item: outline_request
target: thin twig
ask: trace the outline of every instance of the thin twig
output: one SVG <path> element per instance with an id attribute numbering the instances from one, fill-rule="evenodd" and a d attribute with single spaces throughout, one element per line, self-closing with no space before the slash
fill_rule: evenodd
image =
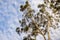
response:
<path id="1" fill-rule="evenodd" d="M 46 40 L 46 38 L 38 26 L 33 19 L 31 19 L 33 23 L 34 23 L 36 27 L 39 31 L 39 32 L 44 38 L 44 40 Z"/>
<path id="2" fill-rule="evenodd" d="M 50 34 L 49 29 L 50 25 L 50 21 L 48 21 L 48 29 L 47 27 L 48 31 L 48 40 L 50 40 Z"/>

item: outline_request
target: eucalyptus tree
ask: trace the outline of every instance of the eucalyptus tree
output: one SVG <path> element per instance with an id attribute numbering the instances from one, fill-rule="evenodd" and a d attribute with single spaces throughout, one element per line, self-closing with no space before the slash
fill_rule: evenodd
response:
<path id="1" fill-rule="evenodd" d="M 40 10 L 37 12 L 31 7 L 31 4 L 29 3 L 29 0 L 25 2 L 25 5 L 20 5 L 20 11 L 23 12 L 23 15 L 22 16 L 23 16 L 21 20 L 19 20 L 20 25 L 22 26 L 16 28 L 16 31 L 20 35 L 20 33 L 24 32 L 23 33 L 26 33 L 27 34 L 27 36 L 25 36 L 23 40 L 36 40 L 36 37 L 39 34 L 43 36 L 44 40 L 47 40 L 45 36 L 47 36 L 48 37 L 48 40 L 51 40 L 51 38 L 50 37 L 52 37 L 50 36 L 50 28 L 52 27 L 53 28 L 55 29 L 58 28 L 59 26 L 58 26 L 60 22 L 60 0 L 44 0 L 44 3 L 43 4 L 38 4 L 37 8 Z M 38 1 L 38 0 L 37 0 Z M 49 10 L 49 11 L 48 10 Z M 47 35 L 48 35 L 48 36 Z"/>

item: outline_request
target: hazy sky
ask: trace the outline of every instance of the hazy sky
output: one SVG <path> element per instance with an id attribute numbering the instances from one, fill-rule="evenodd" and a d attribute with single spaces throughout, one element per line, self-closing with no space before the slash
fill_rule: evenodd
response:
<path id="1" fill-rule="evenodd" d="M 20 38 L 16 32 L 15 31 L 16 27 L 20 26 L 19 25 L 19 24 L 18 20 L 20 16 L 21 18 L 21 15 L 19 11 L 20 4 L 23 4 L 23 0 L 21 3 L 21 0 L 0 0 L 0 40 L 19 40 Z"/>
<path id="2" fill-rule="evenodd" d="M 19 27 L 20 26 L 18 20 L 22 18 L 22 15 L 20 11 L 19 10 L 20 5 L 21 5 L 22 3 L 23 5 L 25 0 L 0 0 L 0 40 L 22 40 L 22 34 L 20 37 L 15 31 L 16 27 Z M 52 29 L 52 34 L 51 34 L 53 38 L 52 40 L 56 40 L 60 40 L 60 30 L 59 32 L 60 29 L 55 31 Z M 43 0 L 42 1 L 40 0 L 36 1 L 38 0 L 30 0 L 30 4 L 31 3 L 33 8 L 36 10 L 38 8 L 36 6 L 38 5 L 36 4 L 43 3 Z M 56 38 L 57 39 L 55 39 L 55 38 Z M 41 40 L 42 40 L 42 39 L 41 38 Z"/>

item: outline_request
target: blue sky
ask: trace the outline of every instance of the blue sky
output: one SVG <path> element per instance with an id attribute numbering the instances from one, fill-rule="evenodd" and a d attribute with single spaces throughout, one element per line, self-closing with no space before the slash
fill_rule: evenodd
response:
<path id="1" fill-rule="evenodd" d="M 19 25 L 19 21 L 17 21 L 22 18 L 22 15 L 21 12 L 19 10 L 20 9 L 20 5 L 25 3 L 24 2 L 25 0 L 0 0 L 0 40 L 22 40 L 22 37 L 21 37 L 22 35 L 20 36 L 15 32 L 16 27 L 19 27 L 20 25 Z M 53 40 L 59 40 L 60 39 L 60 34 L 59 35 L 60 31 L 59 31 L 60 29 L 56 31 L 55 31 L 52 29 L 52 32 L 54 32 L 54 33 L 52 33 L 53 34 L 52 37 L 53 37 Z M 32 6 L 34 9 L 38 9 L 36 7 L 37 4 L 39 4 L 39 1 L 42 2 L 42 1 L 39 0 L 39 1 L 36 0 L 34 1 L 34 0 L 31 1 L 31 4 L 35 6 Z M 58 37 L 57 39 L 54 38 Z M 56 36 L 56 37 L 53 36 Z M 58 33 L 57 32 L 58 31 Z M 56 35 L 56 34 L 58 34 Z M 38 2 L 38 3 L 37 2 Z M 34 3 L 34 4 L 33 4 Z M 59 37 L 58 36 L 59 36 Z"/>
<path id="2" fill-rule="evenodd" d="M 21 17 L 21 15 L 19 11 L 20 4 L 24 4 L 24 1 L 22 0 L 23 1 L 19 0 L 0 0 L 0 40 L 14 40 L 12 39 L 16 40 L 20 40 L 18 39 L 22 40 L 18 37 L 20 36 L 15 32 L 16 27 L 20 26 L 18 21 Z"/>

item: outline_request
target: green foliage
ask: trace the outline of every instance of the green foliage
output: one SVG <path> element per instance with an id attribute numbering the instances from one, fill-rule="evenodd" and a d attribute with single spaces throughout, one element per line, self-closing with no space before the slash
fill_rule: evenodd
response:
<path id="1" fill-rule="evenodd" d="M 16 31 L 20 36 L 20 28 L 18 26 L 16 29 Z"/>
<path id="2" fill-rule="evenodd" d="M 21 8 L 20 11 L 24 11 L 29 5 L 28 1 L 26 1 L 26 5 L 23 6 L 22 4 L 20 7 Z"/>
<path id="3" fill-rule="evenodd" d="M 19 32 L 26 32 L 26 33 L 29 33 L 30 32 L 30 34 L 29 34 L 30 36 L 29 37 L 28 36 L 24 38 L 23 40 L 36 40 L 36 37 L 38 34 L 41 34 L 43 36 L 44 40 L 46 40 L 46 37 L 45 36 L 46 34 L 48 34 L 48 40 L 50 40 L 49 29 L 51 26 L 52 28 L 57 28 L 55 27 L 57 25 L 52 22 L 59 22 L 59 19 L 60 18 L 59 15 L 57 14 L 59 11 L 60 10 L 60 6 L 59 5 L 60 4 L 60 0 L 57 0 L 55 1 L 55 0 L 51 0 L 50 2 L 49 0 L 44 0 L 44 3 L 43 4 L 38 4 L 38 6 L 37 7 L 39 8 L 39 12 L 38 12 L 35 14 L 35 10 L 31 8 L 31 6 L 28 1 L 25 2 L 25 5 L 22 5 L 20 6 L 21 9 L 19 10 L 22 11 L 22 12 L 25 11 L 25 13 L 23 14 L 23 17 L 22 20 L 19 20 L 19 23 L 21 24 L 21 26 L 22 27 L 20 31 L 20 28 L 19 27 L 18 28 L 16 28 L 16 31 L 19 34 Z M 50 14 L 48 11 L 48 10 L 45 9 L 47 8 L 52 10 L 52 13 Z M 34 36 L 34 39 L 31 38 L 31 36 Z M 51 15 L 51 14 L 54 14 L 54 16 Z M 55 16 L 58 15 L 57 17 Z M 49 7 L 47 5 L 49 5 Z M 56 18 L 58 18 L 57 20 Z M 29 23 L 27 24 L 27 23 Z M 48 4 L 49 3 L 49 4 Z M 59 17 L 59 18 L 58 17 Z M 32 30 L 31 30 L 32 29 Z"/>
<path id="4" fill-rule="evenodd" d="M 25 29 L 24 30 L 25 32 L 28 31 L 29 27 L 27 26 L 23 28 Z"/>

